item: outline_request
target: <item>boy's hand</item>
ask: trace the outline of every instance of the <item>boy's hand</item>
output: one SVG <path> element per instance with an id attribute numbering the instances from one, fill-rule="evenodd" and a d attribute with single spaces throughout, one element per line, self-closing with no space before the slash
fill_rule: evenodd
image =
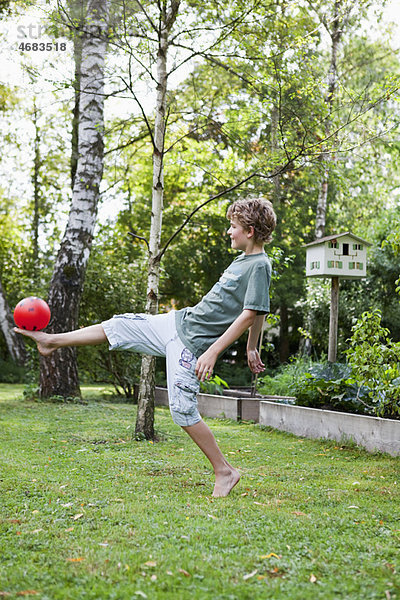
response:
<path id="1" fill-rule="evenodd" d="M 261 372 L 265 370 L 265 366 L 260 357 L 259 354 L 258 350 L 254 349 L 255 350 L 249 350 L 247 351 L 247 355 L 248 365 L 251 371 L 256 374 Z"/>
<path id="2" fill-rule="evenodd" d="M 218 357 L 218 354 L 214 352 L 210 348 L 200 356 L 197 361 L 195 369 L 195 373 L 198 378 L 202 383 L 205 379 L 209 379 L 212 375 L 215 363 Z"/>

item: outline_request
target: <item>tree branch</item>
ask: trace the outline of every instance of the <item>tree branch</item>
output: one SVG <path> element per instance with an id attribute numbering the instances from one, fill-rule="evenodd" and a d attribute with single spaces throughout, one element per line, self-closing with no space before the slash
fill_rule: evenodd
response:
<path id="1" fill-rule="evenodd" d="M 153 147 L 155 147 L 155 143 L 152 129 L 149 122 L 146 114 L 142 105 L 139 101 L 133 88 L 132 81 L 131 64 L 131 60 L 129 60 L 129 83 L 126 82 L 122 76 L 121 79 L 125 84 L 130 91 L 131 91 L 132 95 L 139 107 L 149 133 Z"/>
<path id="2" fill-rule="evenodd" d="M 236 189 L 254 177 L 259 173 L 255 172 L 249 176 L 242 180 L 238 183 L 232 186 L 213 196 L 194 209 L 185 220 L 183 223 L 174 233 L 169 239 L 161 250 L 156 257 L 155 260 L 161 261 L 162 258 L 166 251 L 168 247 L 179 233 L 183 230 L 186 225 L 197 212 L 202 208 L 211 202 L 219 198 Z"/>
<path id="3" fill-rule="evenodd" d="M 158 29 L 146 11 L 142 4 L 139 0 L 136 0 L 136 2 L 139 6 L 143 13 L 153 29 L 157 34 L 158 36 Z"/>
<path id="4" fill-rule="evenodd" d="M 136 238 L 145 242 L 149 253 L 150 255 L 150 248 L 148 240 L 145 237 L 141 236 L 138 235 L 132 232 L 128 232 L 128 235 L 133 236 L 131 237 Z"/>

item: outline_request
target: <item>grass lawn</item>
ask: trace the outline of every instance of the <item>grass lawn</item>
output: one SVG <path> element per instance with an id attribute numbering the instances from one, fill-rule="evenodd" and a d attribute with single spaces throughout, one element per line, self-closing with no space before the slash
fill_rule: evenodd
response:
<path id="1" fill-rule="evenodd" d="M 99 394 L 99 402 L 90 401 L 85 405 L 32 403 L 20 399 L 21 387 L 0 385 L 0 598 L 34 597 L 43 600 L 130 600 L 138 598 L 173 600 L 239 599 L 332 600 L 400 599 L 400 521 L 399 498 L 400 480 L 398 459 L 332 443 L 307 440 L 255 426 L 219 420 L 207 420 L 229 460 L 243 472 L 243 478 L 227 499 L 212 499 L 213 477 L 206 459 L 180 428 L 173 424 L 167 409 L 156 410 L 156 428 L 163 439 L 157 444 L 133 441 L 135 406 L 123 403 L 111 403 L 101 398 L 100 388 L 86 392 Z"/>

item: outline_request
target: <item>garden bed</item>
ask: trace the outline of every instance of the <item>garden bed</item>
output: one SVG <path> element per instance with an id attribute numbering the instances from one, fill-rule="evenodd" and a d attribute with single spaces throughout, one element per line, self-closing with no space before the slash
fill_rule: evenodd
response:
<path id="1" fill-rule="evenodd" d="M 232 419 L 236 421 L 244 420 L 259 423 L 260 411 L 260 400 L 271 400 L 275 402 L 289 403 L 295 401 L 295 397 L 281 396 L 264 396 L 258 395 L 254 396 L 250 396 L 250 392 L 245 390 L 227 390 L 225 395 L 217 395 L 202 393 L 198 393 L 198 406 L 200 414 L 205 417 L 214 418 L 225 418 Z M 166 388 L 156 387 L 155 398 L 155 404 L 159 406 L 168 406 L 168 394 Z"/>
<path id="2" fill-rule="evenodd" d="M 297 406 L 293 405 L 295 398 L 286 396 L 261 396 L 251 397 L 244 391 L 239 391 L 237 396 L 225 396 L 199 393 L 198 398 L 199 410 L 202 416 L 212 418 L 227 418 L 237 421 L 241 420 L 252 421 L 303 437 L 321 439 L 332 439 L 339 442 L 350 441 L 370 451 L 378 451 L 385 452 L 393 456 L 400 456 L 400 421 L 369 416 Z M 168 396 L 166 388 L 156 388 L 155 401 L 156 405 L 168 406 Z"/>

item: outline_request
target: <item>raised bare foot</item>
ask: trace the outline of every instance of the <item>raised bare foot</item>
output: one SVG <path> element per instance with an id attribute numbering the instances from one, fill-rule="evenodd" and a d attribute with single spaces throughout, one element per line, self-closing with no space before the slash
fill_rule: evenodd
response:
<path id="1" fill-rule="evenodd" d="M 51 335 L 40 331 L 36 332 L 22 329 L 15 327 L 14 331 L 27 337 L 32 339 L 37 345 L 38 350 L 41 355 L 46 356 L 50 355 L 57 347 L 51 342 Z"/>
<path id="2" fill-rule="evenodd" d="M 240 474 L 237 470 L 230 466 L 224 473 L 216 475 L 215 487 L 212 496 L 215 497 L 226 497 L 237 483 L 240 479 Z"/>

